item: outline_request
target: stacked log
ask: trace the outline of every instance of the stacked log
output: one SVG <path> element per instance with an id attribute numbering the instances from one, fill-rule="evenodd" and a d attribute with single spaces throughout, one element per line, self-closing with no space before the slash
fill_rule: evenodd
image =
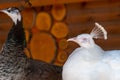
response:
<path id="1" fill-rule="evenodd" d="M 33 35 L 33 36 L 31 40 L 30 47 L 30 51 L 31 49 L 32 56 L 34 59 L 43 60 L 44 62 L 44 60 L 49 63 L 53 60 L 56 53 L 57 45 L 56 47 L 55 39 L 52 37 L 53 36 L 46 32 L 39 32 L 34 34 Z"/>
<path id="2" fill-rule="evenodd" d="M 68 56 L 64 50 L 65 49 L 67 48 L 67 43 L 66 38 L 68 34 L 69 30 L 67 25 L 64 21 L 64 20 L 66 13 L 66 9 L 64 5 L 55 5 L 51 7 L 48 6 L 43 8 L 43 9 L 41 8 L 36 17 L 36 22 L 35 26 L 31 28 L 32 35 L 30 43 L 30 50 L 32 54 L 32 57 L 35 59 L 41 60 L 45 61 L 49 63 L 53 62 L 55 64 L 59 65 L 64 63 L 66 59 L 67 55 Z"/>
<path id="3" fill-rule="evenodd" d="M 31 29 L 33 27 L 35 18 L 36 18 L 36 14 L 34 10 L 27 8 L 29 9 L 26 9 L 22 11 L 22 15 L 24 19 L 23 20 L 24 28 L 27 29 Z"/>
<path id="4" fill-rule="evenodd" d="M 36 23 L 36 27 L 40 30 L 44 30 L 42 31 L 46 30 L 45 31 L 51 30 L 50 29 L 52 22 L 50 15 L 46 12 L 40 12 L 37 16 Z"/>
<path id="5" fill-rule="evenodd" d="M 51 12 L 54 19 L 55 20 L 59 21 L 63 20 L 66 14 L 66 9 L 64 5 L 65 4 L 57 4 L 59 5 L 54 5 L 52 8 Z"/>
<path id="6" fill-rule="evenodd" d="M 56 22 L 53 26 L 51 32 L 56 38 L 63 38 L 67 36 L 68 32 L 68 27 L 65 23 L 61 22 Z"/>

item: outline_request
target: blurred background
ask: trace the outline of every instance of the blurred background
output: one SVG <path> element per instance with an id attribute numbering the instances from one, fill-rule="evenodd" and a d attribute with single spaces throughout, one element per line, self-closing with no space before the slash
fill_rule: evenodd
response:
<path id="1" fill-rule="evenodd" d="M 0 0 L 0 9 L 3 9 L 9 7 L 17 7 L 24 6 L 25 8 L 21 13 L 23 17 L 23 24 L 25 29 L 27 44 L 27 49 L 25 49 L 25 53 L 26 53 L 28 57 L 35 59 L 46 61 L 46 62 L 58 65 L 63 65 L 69 55 L 75 48 L 80 47 L 75 43 L 66 41 L 67 39 L 78 35 L 82 33 L 90 33 L 92 29 L 93 27 L 94 29 L 94 23 L 97 22 L 101 24 L 107 30 L 108 34 L 108 39 L 106 40 L 101 39 L 97 40 L 94 41 L 99 45 L 105 50 L 116 49 L 120 49 L 120 0 L 29 0 L 32 5 L 31 7 L 27 4 L 24 2 L 28 0 Z M 1 48 L 13 23 L 12 22 L 10 18 L 6 15 L 2 13 L 0 13 L 0 48 Z"/>

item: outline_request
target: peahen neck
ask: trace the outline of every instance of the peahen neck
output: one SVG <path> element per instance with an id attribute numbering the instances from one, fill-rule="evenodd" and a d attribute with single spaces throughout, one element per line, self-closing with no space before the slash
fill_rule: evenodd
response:
<path id="1" fill-rule="evenodd" d="M 17 24 L 12 23 L 14 24 L 13 25 L 9 33 L 8 32 L 8 36 L 6 42 L 6 43 L 10 45 L 14 45 L 12 46 L 15 47 L 21 46 L 21 49 L 23 49 L 27 46 L 26 45 L 25 33 L 24 30 L 22 20 L 21 21 L 17 21 Z"/>
<path id="2" fill-rule="evenodd" d="M 21 21 L 17 21 L 17 24 L 12 23 L 14 24 L 13 25 L 10 31 L 9 31 L 7 39 L 3 47 L 3 52 L 5 51 L 4 57 L 6 55 L 7 56 L 11 55 L 12 56 L 17 56 L 15 57 L 20 56 L 22 56 L 20 55 L 25 56 L 25 53 L 24 55 L 23 51 L 26 46 L 25 32 L 24 31 L 22 19 Z M 9 54 L 6 54 L 7 52 Z"/>

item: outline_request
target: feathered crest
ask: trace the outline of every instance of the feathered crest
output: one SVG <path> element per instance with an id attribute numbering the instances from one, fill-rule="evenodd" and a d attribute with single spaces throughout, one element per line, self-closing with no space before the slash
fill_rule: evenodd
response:
<path id="1" fill-rule="evenodd" d="M 92 30 L 90 34 L 92 37 L 97 39 L 98 38 L 102 38 L 107 39 L 107 32 L 104 28 L 104 26 L 103 28 L 100 24 L 99 25 L 96 21 L 95 26 Z"/>

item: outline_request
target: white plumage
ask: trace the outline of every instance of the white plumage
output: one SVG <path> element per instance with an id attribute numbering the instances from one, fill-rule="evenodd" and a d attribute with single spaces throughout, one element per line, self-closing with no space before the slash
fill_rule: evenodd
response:
<path id="1" fill-rule="evenodd" d="M 100 25 L 97 23 L 95 23 L 95 27 L 91 32 L 90 34 L 83 34 L 79 35 L 76 37 L 68 39 L 68 41 L 73 41 L 82 46 L 74 50 L 68 58 L 63 67 L 63 71 L 62 74 L 63 80 L 120 80 L 120 50 L 117 50 L 105 51 L 96 44 L 95 43 L 93 39 L 94 38 L 102 38 L 107 39 L 107 33 L 105 29 Z"/>

